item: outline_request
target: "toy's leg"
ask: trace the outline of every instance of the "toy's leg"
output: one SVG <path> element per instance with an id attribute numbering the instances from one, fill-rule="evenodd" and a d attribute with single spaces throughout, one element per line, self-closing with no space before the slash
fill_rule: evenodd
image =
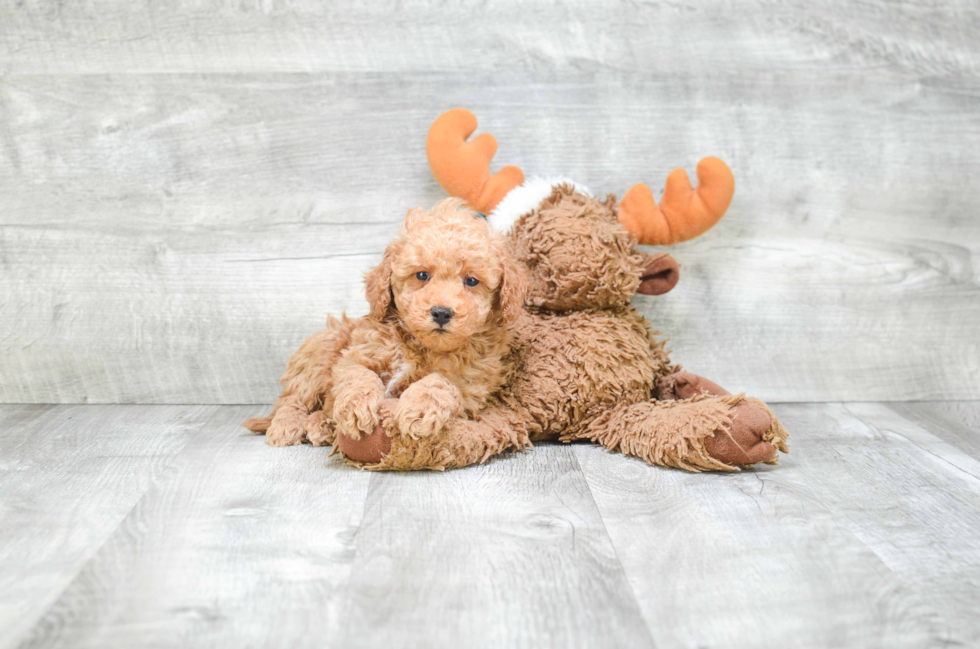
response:
<path id="1" fill-rule="evenodd" d="M 688 372 L 677 372 L 660 377 L 657 382 L 657 387 L 655 395 L 659 400 L 681 400 L 688 399 L 698 394 L 705 393 L 715 396 L 724 396 L 731 393 L 713 382 L 701 376 Z"/>
<path id="2" fill-rule="evenodd" d="M 695 471 L 713 470 L 732 471 L 738 467 L 762 462 L 775 464 L 777 448 L 786 451 L 786 431 L 763 402 L 740 395 L 714 396 L 702 394 L 685 401 L 652 401 L 622 406 L 603 413 L 580 432 L 561 438 L 565 441 L 588 439 L 614 450 L 642 458 L 649 463 Z M 744 444 L 739 440 L 752 440 Z"/>
<path id="3" fill-rule="evenodd" d="M 742 451 L 751 458 L 774 458 L 776 454 L 773 446 L 780 451 L 788 453 L 785 431 L 767 405 L 755 399 L 747 399 L 737 407 L 739 414 L 731 430 L 725 435 L 718 434 L 706 440 L 706 446 L 710 454 L 731 464 L 747 463 L 732 461 L 742 456 Z M 699 395 L 728 396 L 729 392 L 715 383 L 703 377 L 687 372 L 678 372 L 666 376 L 659 382 L 661 399 L 670 400 L 686 400 Z M 784 434 L 779 443 L 765 444 L 765 436 L 772 426 L 777 426 Z"/>
<path id="4" fill-rule="evenodd" d="M 394 413 L 398 401 L 390 398 L 382 409 L 382 421 L 373 434 L 356 440 L 342 434 L 337 435 L 335 447 L 347 460 L 371 470 L 441 470 L 461 467 L 484 462 L 492 456 L 514 450 L 524 450 L 530 443 L 522 418 L 515 412 L 503 406 L 493 407 L 484 412 L 475 420 L 453 419 L 445 429 L 417 440 L 400 433 L 396 427 Z"/>

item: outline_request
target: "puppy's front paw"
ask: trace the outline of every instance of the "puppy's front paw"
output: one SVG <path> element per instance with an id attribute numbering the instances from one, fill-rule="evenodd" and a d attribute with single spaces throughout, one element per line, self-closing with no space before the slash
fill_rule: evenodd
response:
<path id="1" fill-rule="evenodd" d="M 306 432 L 307 440 L 314 446 L 325 446 L 334 444 L 336 436 L 335 422 L 324 411 L 320 410 L 313 413 L 307 418 L 304 424 L 304 428 Z"/>
<path id="2" fill-rule="evenodd" d="M 449 421 L 458 415 L 461 409 L 461 396 L 457 388 L 438 375 L 431 375 L 410 386 L 399 399 L 394 415 L 396 425 L 401 433 L 415 439 L 436 434 L 447 426 Z"/>
<path id="3" fill-rule="evenodd" d="M 300 444 L 305 439 L 305 432 L 301 422 L 294 418 L 279 418 L 273 421 L 266 433 L 267 443 L 272 446 L 282 447 L 296 445 Z"/>
<path id="4" fill-rule="evenodd" d="M 365 393 L 345 392 L 336 397 L 333 409 L 333 418 L 336 423 L 337 431 L 354 439 L 359 439 L 362 434 L 371 434 L 381 421 L 381 407 L 384 401 L 384 393 L 372 390 Z"/>
<path id="5" fill-rule="evenodd" d="M 451 413 L 441 412 L 429 403 L 407 400 L 403 395 L 399 400 L 399 405 L 396 410 L 395 415 L 396 425 L 401 433 L 415 439 L 435 434 L 440 430 L 445 427 L 451 417 Z"/>

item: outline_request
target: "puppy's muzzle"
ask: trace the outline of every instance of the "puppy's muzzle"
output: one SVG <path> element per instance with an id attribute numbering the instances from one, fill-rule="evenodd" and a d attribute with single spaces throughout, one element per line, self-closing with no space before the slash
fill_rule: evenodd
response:
<path id="1" fill-rule="evenodd" d="M 430 311 L 430 315 L 433 321 L 440 327 L 442 327 L 447 324 L 452 320 L 454 313 L 452 309 L 450 308 L 439 306 L 435 306 Z"/>

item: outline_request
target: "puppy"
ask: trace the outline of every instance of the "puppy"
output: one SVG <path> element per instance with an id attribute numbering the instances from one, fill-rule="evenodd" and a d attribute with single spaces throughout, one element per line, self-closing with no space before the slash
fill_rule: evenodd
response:
<path id="1" fill-rule="evenodd" d="M 362 319 L 328 317 L 327 328 L 306 340 L 290 360 L 282 380 L 283 390 L 269 417 L 247 420 L 243 426 L 266 434 L 269 445 L 288 446 L 307 440 L 316 445 L 333 444 L 337 432 L 358 440 L 362 434 L 370 434 L 380 422 L 382 405 L 386 398 L 398 398 L 393 417 L 399 432 L 417 438 L 439 432 L 452 417 L 475 415 L 506 382 L 511 367 L 506 360 L 510 338 L 507 327 L 521 314 L 527 285 L 521 270 L 508 254 L 501 236 L 490 231 L 485 220 L 455 199 L 441 201 L 428 212 L 418 208 L 408 212 L 399 236 L 387 247 L 382 262 L 366 275 L 366 294 L 371 311 Z"/>

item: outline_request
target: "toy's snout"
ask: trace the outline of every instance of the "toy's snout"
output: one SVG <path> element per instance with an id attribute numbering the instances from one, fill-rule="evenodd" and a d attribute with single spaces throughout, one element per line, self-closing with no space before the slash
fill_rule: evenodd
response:
<path id="1" fill-rule="evenodd" d="M 667 293 L 675 287 L 679 279 L 679 265 L 673 257 L 666 253 L 659 253 L 646 258 L 642 264 L 641 281 L 637 292 L 647 295 L 661 295 Z"/>

